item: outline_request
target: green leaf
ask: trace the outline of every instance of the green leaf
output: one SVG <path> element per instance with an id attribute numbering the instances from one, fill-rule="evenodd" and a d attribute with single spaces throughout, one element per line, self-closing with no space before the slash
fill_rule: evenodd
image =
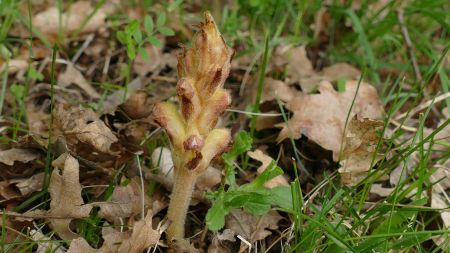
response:
<path id="1" fill-rule="evenodd" d="M 13 84 L 12 86 L 11 84 L 10 90 L 12 94 L 16 99 L 20 101 L 24 98 L 25 92 L 25 87 L 22 85 Z"/>
<path id="2" fill-rule="evenodd" d="M 209 229 L 213 231 L 216 231 L 220 229 L 224 226 L 225 222 L 225 215 L 228 214 L 229 209 L 228 211 L 224 206 L 223 200 L 224 199 L 220 198 L 218 200 L 217 198 L 213 205 L 208 211 L 206 215 L 206 223 Z"/>
<path id="3" fill-rule="evenodd" d="M 256 215 L 262 215 L 266 213 L 270 210 L 271 206 L 269 200 L 266 196 L 262 196 L 258 194 L 250 194 L 249 202 L 248 200 L 243 206 L 244 209 L 250 213 Z"/>
<path id="4" fill-rule="evenodd" d="M 284 173 L 282 169 L 276 165 L 274 160 L 272 160 L 272 161 L 264 171 L 259 175 L 250 183 L 243 186 L 242 187 L 243 189 L 248 190 L 252 190 L 264 187 L 263 185 L 268 181 L 273 178 Z"/>
<path id="5" fill-rule="evenodd" d="M 137 20 L 133 20 L 129 23 L 128 24 L 125 29 L 125 32 L 129 34 L 133 34 L 136 30 L 139 30 L 139 22 Z"/>
<path id="6" fill-rule="evenodd" d="M 136 30 L 135 30 L 133 34 L 133 37 L 138 45 L 139 44 L 142 42 L 142 32 L 138 29 Z"/>
<path id="7" fill-rule="evenodd" d="M 141 47 L 139 47 L 138 50 L 139 55 L 141 56 L 143 60 L 148 61 L 150 58 L 146 49 Z"/>
<path id="8" fill-rule="evenodd" d="M 223 154 L 222 157 L 226 165 L 231 166 L 233 166 L 233 162 L 237 157 L 238 155 L 242 154 L 247 151 L 250 150 L 252 143 L 252 138 L 249 133 L 245 131 L 241 131 L 236 135 L 233 146 L 229 152 Z"/>
<path id="9" fill-rule="evenodd" d="M 161 46 L 161 42 L 160 41 L 157 37 L 153 36 L 149 36 L 148 38 L 147 36 L 147 41 L 151 44 L 155 46 L 159 47 Z"/>
<path id="10" fill-rule="evenodd" d="M 346 81 L 343 79 L 339 79 L 337 82 L 337 88 L 338 92 L 343 93 L 345 92 L 346 88 Z"/>
<path id="11" fill-rule="evenodd" d="M 171 36 L 175 35 L 175 32 L 171 29 L 167 27 L 158 27 L 158 31 L 162 34 L 167 36 Z"/>
<path id="12" fill-rule="evenodd" d="M 126 35 L 124 31 L 118 31 L 116 34 L 116 36 L 120 43 L 121 42 L 122 44 L 126 44 L 127 38 L 126 40 Z"/>
<path id="13" fill-rule="evenodd" d="M 225 164 L 225 174 L 226 182 L 232 186 L 236 185 L 235 184 L 234 169 L 233 163 L 236 158 L 241 154 L 242 154 L 247 151 L 250 150 L 252 143 L 252 137 L 245 131 L 241 131 L 236 135 L 233 146 L 230 151 L 222 155 L 223 160 Z"/>
<path id="14" fill-rule="evenodd" d="M 5 59 L 9 59 L 12 55 L 12 53 L 10 51 L 5 45 L 1 44 L 0 45 L 0 56 Z"/>
<path id="15" fill-rule="evenodd" d="M 136 55 L 136 50 L 134 46 L 134 44 L 133 46 L 130 42 L 128 45 L 127 43 L 127 55 L 131 60 L 135 59 Z"/>
<path id="16" fill-rule="evenodd" d="M 164 25 L 166 21 L 166 17 L 164 13 L 162 13 L 158 16 L 157 21 L 157 26 L 159 27 Z"/>
<path id="17" fill-rule="evenodd" d="M 270 197 L 271 203 L 272 203 L 290 212 L 292 212 L 293 208 L 293 202 L 291 188 L 290 186 L 278 186 L 268 190 Z"/>
<path id="18" fill-rule="evenodd" d="M 153 33 L 154 24 L 152 18 L 148 15 L 146 15 L 144 19 L 144 26 L 146 33 L 150 34 L 149 35 Z"/>
<path id="19" fill-rule="evenodd" d="M 406 249 L 415 245 L 419 245 L 423 242 L 431 238 L 432 234 L 430 233 L 425 233 L 427 234 L 409 235 L 405 235 L 398 239 L 397 239 L 391 243 L 389 249 Z"/>
<path id="20" fill-rule="evenodd" d="M 168 11 L 171 12 L 177 8 L 183 1 L 184 0 L 175 0 L 177 1 L 173 1 L 167 8 Z"/>
<path id="21" fill-rule="evenodd" d="M 39 72 L 33 67 L 31 65 L 28 71 L 28 77 L 32 79 L 35 79 L 41 81 L 44 79 L 44 75 L 43 77 L 42 73 Z"/>

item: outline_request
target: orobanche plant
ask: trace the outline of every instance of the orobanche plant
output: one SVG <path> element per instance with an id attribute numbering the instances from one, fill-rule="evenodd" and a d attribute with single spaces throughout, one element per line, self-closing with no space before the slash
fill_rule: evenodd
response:
<path id="1" fill-rule="evenodd" d="M 183 47 L 178 56 L 178 70 L 179 80 L 177 84 L 177 93 L 179 100 L 179 106 L 169 102 L 161 102 L 156 104 L 153 112 L 156 122 L 165 129 L 170 139 L 174 166 L 174 184 L 168 211 L 168 218 L 171 222 L 167 232 L 169 239 L 184 239 L 184 233 L 185 219 L 197 178 L 206 170 L 212 159 L 223 152 L 229 145 L 231 138 L 229 129 L 221 128 L 215 128 L 219 117 L 231 103 L 230 93 L 222 87 L 229 73 L 232 50 L 227 46 L 216 25 L 210 13 L 206 12 L 204 16 L 204 21 L 198 25 L 199 30 L 194 37 L 191 48 Z"/>

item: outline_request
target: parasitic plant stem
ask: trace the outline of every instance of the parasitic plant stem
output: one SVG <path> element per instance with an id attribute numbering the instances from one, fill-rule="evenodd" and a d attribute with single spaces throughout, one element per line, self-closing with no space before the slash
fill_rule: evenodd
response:
<path id="1" fill-rule="evenodd" d="M 186 218 L 186 214 L 188 210 L 197 177 L 195 175 L 188 173 L 184 170 L 179 170 L 175 175 L 174 185 L 172 191 L 170 203 L 168 211 L 168 218 L 172 222 L 167 231 L 168 234 L 175 238 L 183 238 L 185 233 L 184 232 L 184 226 Z"/>
<path id="2" fill-rule="evenodd" d="M 225 43 L 210 13 L 206 12 L 204 16 L 204 21 L 197 26 L 199 30 L 194 37 L 190 48 L 184 46 L 178 56 L 178 74 L 179 78 L 176 89 L 179 101 L 179 106 L 169 102 L 160 102 L 155 105 L 153 112 L 154 119 L 161 127 L 165 129 L 170 139 L 174 166 L 174 185 L 168 211 L 168 218 L 171 222 L 167 232 L 169 240 L 182 240 L 184 236 L 184 229 L 186 217 L 196 180 L 206 170 L 212 159 L 221 154 L 229 145 L 231 138 L 229 129 L 216 127 L 219 116 L 225 111 L 231 102 L 230 93 L 222 87 L 230 71 L 231 51 Z"/>

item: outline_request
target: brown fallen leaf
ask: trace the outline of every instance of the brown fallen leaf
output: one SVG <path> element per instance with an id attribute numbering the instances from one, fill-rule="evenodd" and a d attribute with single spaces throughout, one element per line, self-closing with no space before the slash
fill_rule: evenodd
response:
<path id="1" fill-rule="evenodd" d="M 126 115 L 135 120 L 138 119 L 146 118 L 147 117 L 151 114 L 153 102 L 150 98 L 147 92 L 143 90 L 138 90 L 130 96 L 120 107 Z"/>
<path id="2" fill-rule="evenodd" d="M 113 230 L 103 234 L 104 242 L 101 248 L 97 250 L 93 249 L 86 241 L 84 238 L 79 238 L 72 241 L 69 248 L 68 253 L 89 253 L 93 252 L 102 253 L 141 253 L 147 248 L 156 246 L 159 240 L 162 231 L 157 231 L 152 228 L 152 214 L 149 212 L 144 220 L 137 221 L 134 225 L 132 231 L 122 232 L 115 231 Z"/>
<path id="3" fill-rule="evenodd" d="M 49 219 L 50 223 L 57 234 L 64 240 L 72 240 L 80 236 L 72 231 L 69 226 L 72 218 L 82 218 L 88 217 L 93 205 L 84 205 L 84 202 L 81 196 L 81 186 L 79 182 L 79 166 L 78 161 L 66 152 L 51 163 L 55 168 L 52 173 L 48 189 L 51 197 L 50 208 L 48 212 L 51 216 L 62 217 L 71 217 L 71 218 Z M 60 175 L 60 170 L 62 171 Z"/>
<path id="4" fill-rule="evenodd" d="M 13 166 L 16 161 L 18 162 L 27 163 L 40 157 L 39 153 L 33 150 L 29 149 L 11 148 L 13 149 L 4 150 L 0 151 L 0 162 L 10 166 Z"/>
<path id="5" fill-rule="evenodd" d="M 7 181 L 0 181 L 0 200 L 7 200 L 16 199 L 22 197 L 22 196 L 12 184 L 11 182 Z"/>
<path id="6" fill-rule="evenodd" d="M 146 216 L 144 220 L 141 220 L 135 223 L 133 227 L 132 233 L 129 239 L 124 241 L 118 249 L 118 253 L 139 253 L 148 248 L 155 246 L 158 242 L 160 237 L 160 233 L 152 228 L 152 216 L 150 211 Z"/>
<path id="7" fill-rule="evenodd" d="M 88 83 L 79 70 L 77 70 L 73 64 L 69 62 L 67 65 L 66 70 L 58 76 L 58 85 L 62 87 L 67 88 L 69 85 L 74 84 L 76 85 L 84 91 L 86 95 L 90 96 L 93 99 L 98 99 L 100 98 L 100 94 Z"/>
<path id="8" fill-rule="evenodd" d="M 99 215 L 110 221 L 114 221 L 120 218 L 133 217 L 141 212 L 141 194 L 140 190 L 141 189 L 137 190 L 138 185 L 133 181 L 126 186 L 116 186 L 112 194 L 110 202 L 95 203 L 100 207 Z"/>
<path id="9" fill-rule="evenodd" d="M 29 178 L 23 179 L 13 179 L 9 181 L 16 186 L 22 195 L 23 196 L 25 196 L 37 191 L 40 191 L 42 188 L 45 174 L 42 172 L 34 175 Z"/>
<path id="10" fill-rule="evenodd" d="M 277 139 L 279 142 L 290 137 L 297 139 L 304 135 L 324 148 L 333 151 L 333 157 L 336 161 L 339 155 L 345 122 L 350 109 L 350 118 L 356 115 L 362 118 L 378 119 L 382 117 L 383 111 L 376 89 L 367 83 L 361 82 L 358 93 L 352 108 L 351 107 L 358 85 L 358 81 L 347 81 L 344 92 L 340 93 L 333 89 L 332 85 L 325 81 L 320 83 L 319 88 L 320 94 L 306 94 L 302 92 L 296 92 L 292 99 L 285 101 L 288 110 L 293 112 L 293 116 L 289 119 L 288 124 L 282 124 L 283 128 L 280 133 Z"/>
<path id="11" fill-rule="evenodd" d="M 91 109 L 85 108 L 58 104 L 54 112 L 54 126 L 56 138 L 57 137 L 62 134 L 66 139 L 68 144 L 76 144 L 79 142 L 88 144 L 97 151 L 107 154 L 114 155 L 118 153 L 111 150 L 111 145 L 119 140 L 117 138 L 112 132 L 98 117 Z"/>
<path id="12" fill-rule="evenodd" d="M 347 63 L 336 63 L 336 64 L 323 68 L 323 70 L 317 75 L 322 76 L 325 78 L 323 80 L 333 81 L 342 80 L 357 80 L 361 77 L 361 72 L 357 69 L 351 65 Z"/>
<path id="13" fill-rule="evenodd" d="M 433 208 L 442 209 L 446 209 L 450 206 L 450 202 L 447 197 L 447 199 L 443 197 L 438 193 L 437 192 L 433 192 L 432 194 L 431 207 Z M 440 211 L 443 224 L 445 228 L 450 228 L 450 211 Z"/>
<path id="14" fill-rule="evenodd" d="M 229 229 L 225 229 L 222 233 L 216 233 L 214 237 L 211 244 L 209 245 L 207 253 L 227 253 L 232 251 L 232 244 L 230 245 L 229 246 L 230 242 L 235 242 L 236 240 L 235 235 L 233 231 Z"/>
<path id="15" fill-rule="evenodd" d="M 296 47 L 293 47 L 285 45 L 281 45 L 276 49 L 273 62 L 274 65 L 281 67 L 285 65 L 287 77 L 285 81 L 290 85 L 298 83 L 302 89 L 302 92 L 309 93 L 315 90 L 321 81 L 327 81 L 331 82 L 339 80 L 348 80 L 359 79 L 361 74 L 359 70 L 352 66 L 346 63 L 337 63 L 333 65 L 325 67 L 322 71 L 318 72 L 314 70 L 313 66 L 307 55 L 306 49 L 304 45 Z"/>
<path id="16" fill-rule="evenodd" d="M 342 167 L 338 170 L 341 175 L 341 180 L 344 185 L 353 186 L 357 184 L 367 176 L 367 172 L 371 169 L 371 165 L 374 166 L 379 160 L 383 158 L 384 155 L 376 154 L 376 147 L 379 141 L 379 138 L 376 133 L 377 129 L 383 126 L 383 122 L 365 119 L 359 120 L 354 117 L 349 123 L 346 133 L 341 160 L 340 163 Z"/>
<path id="17" fill-rule="evenodd" d="M 5 69 L 7 65 L 8 67 L 8 74 L 14 74 L 16 73 L 25 71 L 28 67 L 29 65 L 27 60 L 25 59 L 11 59 L 8 64 L 4 63 L 0 64 L 0 73 L 4 73 L 3 72 Z"/>
<path id="18" fill-rule="evenodd" d="M 53 6 L 42 12 L 36 14 L 32 19 L 33 27 L 37 29 L 44 34 L 54 40 L 60 31 L 66 34 L 70 34 L 80 29 L 80 33 L 86 33 L 95 32 L 100 28 L 105 27 L 106 12 L 101 8 L 96 10 L 95 15 L 90 16 L 94 11 L 89 1 L 76 1 L 67 10 L 66 12 L 60 14 L 57 7 Z"/>
<path id="19" fill-rule="evenodd" d="M 101 113 L 113 113 L 116 111 L 117 107 L 123 103 L 125 96 L 127 99 L 139 90 L 145 89 L 144 88 L 144 86 L 142 82 L 141 78 L 136 78 L 127 85 L 127 90 L 126 95 L 124 90 L 122 89 L 117 90 L 106 97 L 104 103 L 103 108 L 103 112 Z"/>
<path id="20" fill-rule="evenodd" d="M 72 240 L 72 241 L 68 250 L 67 253 L 107 253 L 101 249 L 97 250 L 91 247 L 88 243 L 84 238 L 79 238 Z"/>
<path id="21" fill-rule="evenodd" d="M 30 231 L 31 238 L 36 242 L 38 246 L 35 252 L 38 253 L 45 253 L 49 252 L 56 253 L 64 253 L 66 252 L 62 246 L 61 246 L 59 241 L 54 241 L 50 238 L 45 235 L 39 230 L 34 229 Z"/>
<path id="22" fill-rule="evenodd" d="M 139 53 L 136 57 L 136 58 L 133 63 L 133 69 L 139 76 L 144 77 L 149 73 L 154 71 L 158 69 L 160 66 L 165 65 L 163 61 L 164 60 L 163 55 L 162 49 L 164 48 L 164 41 L 162 38 L 162 45 L 158 47 L 157 47 L 153 45 L 148 45 L 143 48 L 147 53 L 149 57 L 149 59 L 147 60 L 143 59 Z"/>
<path id="23" fill-rule="evenodd" d="M 270 78 L 265 78 L 264 81 L 264 89 L 263 89 L 260 102 L 262 103 L 266 101 L 270 101 L 274 100 L 278 98 L 283 101 L 289 101 L 293 100 L 297 92 L 295 88 L 288 86 L 285 82 L 278 80 Z"/>
<path id="24" fill-rule="evenodd" d="M 278 228 L 278 222 L 283 218 L 277 213 L 279 212 L 273 210 L 261 216 L 252 215 L 240 209 L 234 209 L 226 216 L 225 227 L 233 231 L 236 235 L 240 235 L 250 242 L 253 243 L 259 240 L 262 240 L 273 233 L 269 230 L 274 230 Z"/>
<path id="25" fill-rule="evenodd" d="M 258 149 L 254 151 L 248 151 L 247 154 L 250 157 L 261 162 L 262 164 L 257 170 L 258 175 L 263 173 L 274 159 L 271 157 L 265 154 L 259 149 Z M 279 175 L 268 181 L 264 184 L 265 187 L 270 189 L 279 186 L 287 186 L 289 185 L 288 180 L 285 175 Z"/>

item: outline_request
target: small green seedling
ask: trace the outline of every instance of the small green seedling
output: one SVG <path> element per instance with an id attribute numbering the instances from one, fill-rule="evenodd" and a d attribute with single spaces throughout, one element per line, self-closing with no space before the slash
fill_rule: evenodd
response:
<path id="1" fill-rule="evenodd" d="M 132 61 L 136 56 L 136 52 L 145 60 L 149 60 L 149 56 L 144 46 L 148 43 L 155 46 L 161 46 L 161 42 L 156 35 L 158 32 L 164 35 L 168 36 L 172 36 L 175 34 L 173 30 L 166 26 L 165 27 L 166 19 L 165 14 L 160 14 L 157 18 L 156 26 L 151 16 L 147 15 L 144 19 L 143 30 L 141 28 L 141 24 L 138 20 L 133 20 L 127 24 L 124 30 L 119 31 L 115 34 L 120 43 L 126 46 L 126 50 L 128 58 Z"/>

